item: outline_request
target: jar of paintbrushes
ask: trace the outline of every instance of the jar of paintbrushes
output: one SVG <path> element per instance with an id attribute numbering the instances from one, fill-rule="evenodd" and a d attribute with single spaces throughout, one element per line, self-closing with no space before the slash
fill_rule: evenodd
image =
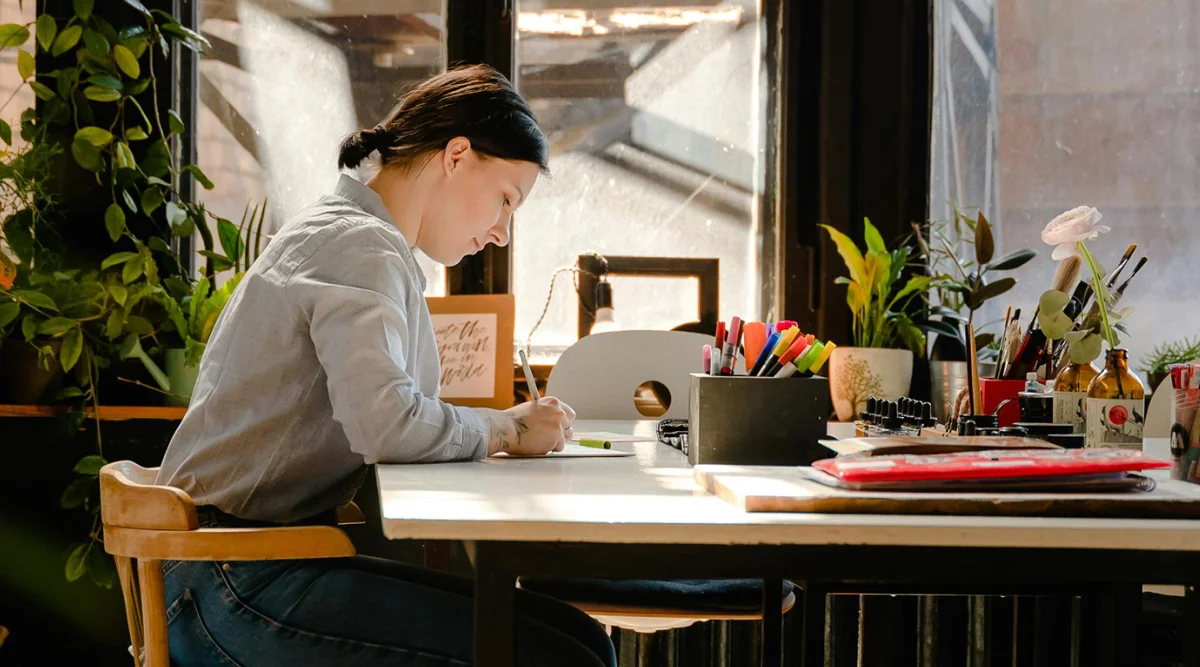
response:
<path id="1" fill-rule="evenodd" d="M 1184 364 L 1175 364 L 1168 369 L 1173 394 L 1172 409 L 1172 424 L 1170 432 L 1170 450 L 1172 458 L 1171 478 L 1200 484 L 1200 400 L 1200 361 Z"/>

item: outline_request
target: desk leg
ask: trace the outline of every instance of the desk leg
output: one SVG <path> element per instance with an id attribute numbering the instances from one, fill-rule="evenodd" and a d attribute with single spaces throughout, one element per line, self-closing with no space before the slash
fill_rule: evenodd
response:
<path id="1" fill-rule="evenodd" d="M 1194 628 L 1200 627 L 1200 586 L 1193 584 L 1185 586 L 1184 624 L 1184 667 L 1200 667 L 1200 633 L 1188 631 Z"/>
<path id="2" fill-rule="evenodd" d="M 825 662 L 827 602 L 829 598 L 827 589 L 816 583 L 806 581 L 803 591 L 803 611 L 801 639 L 799 649 L 802 653 L 802 667 L 824 667 Z"/>
<path id="3" fill-rule="evenodd" d="M 502 546 L 487 542 L 477 542 L 476 547 L 475 578 L 475 667 L 515 667 L 515 590 L 516 578 L 505 561 Z"/>
<path id="4" fill-rule="evenodd" d="M 782 667 L 782 580 L 768 578 L 763 580 L 762 652 L 761 657 L 761 663 L 763 667 Z"/>

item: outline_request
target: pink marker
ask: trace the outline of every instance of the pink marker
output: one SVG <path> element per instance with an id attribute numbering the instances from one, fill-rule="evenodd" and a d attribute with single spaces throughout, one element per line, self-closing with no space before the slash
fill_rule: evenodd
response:
<path id="1" fill-rule="evenodd" d="M 732 318 L 724 343 L 720 365 L 720 375 L 732 375 L 733 371 L 734 356 L 737 344 L 741 334 L 742 324 L 740 318 L 736 316 Z"/>
<path id="2" fill-rule="evenodd" d="M 702 372 L 705 374 L 711 374 L 711 364 L 712 346 L 707 344 L 703 348 L 703 363 Z"/>

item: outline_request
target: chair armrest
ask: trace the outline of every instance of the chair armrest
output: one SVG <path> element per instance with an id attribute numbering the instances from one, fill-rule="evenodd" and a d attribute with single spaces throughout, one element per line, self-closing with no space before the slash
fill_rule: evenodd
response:
<path id="1" fill-rule="evenodd" d="M 349 525 L 362 524 L 366 523 L 366 519 L 360 508 L 352 501 L 337 508 L 337 520 L 339 525 Z"/>
<path id="2" fill-rule="evenodd" d="M 106 526 L 104 530 L 104 548 L 110 554 L 142 559 L 220 561 L 304 559 L 348 557 L 356 555 L 356 549 L 344 532 L 332 526 L 306 526 L 271 528 L 206 528 L 188 531 L 148 530 Z"/>

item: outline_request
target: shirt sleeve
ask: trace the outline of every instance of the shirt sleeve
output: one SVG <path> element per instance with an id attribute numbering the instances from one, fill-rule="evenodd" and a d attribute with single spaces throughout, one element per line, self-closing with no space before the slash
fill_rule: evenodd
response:
<path id="1" fill-rule="evenodd" d="M 419 305 L 423 299 L 397 244 L 403 240 L 366 223 L 327 230 L 336 235 L 301 263 L 288 281 L 285 292 L 308 320 L 312 343 L 327 378 L 327 386 L 335 420 L 342 425 L 352 450 L 362 455 L 367 464 L 469 460 L 487 457 L 487 427 L 481 415 L 468 408 L 452 406 L 422 392 L 407 370 L 410 354 L 437 354 L 435 341 L 411 341 L 407 304 Z"/>

